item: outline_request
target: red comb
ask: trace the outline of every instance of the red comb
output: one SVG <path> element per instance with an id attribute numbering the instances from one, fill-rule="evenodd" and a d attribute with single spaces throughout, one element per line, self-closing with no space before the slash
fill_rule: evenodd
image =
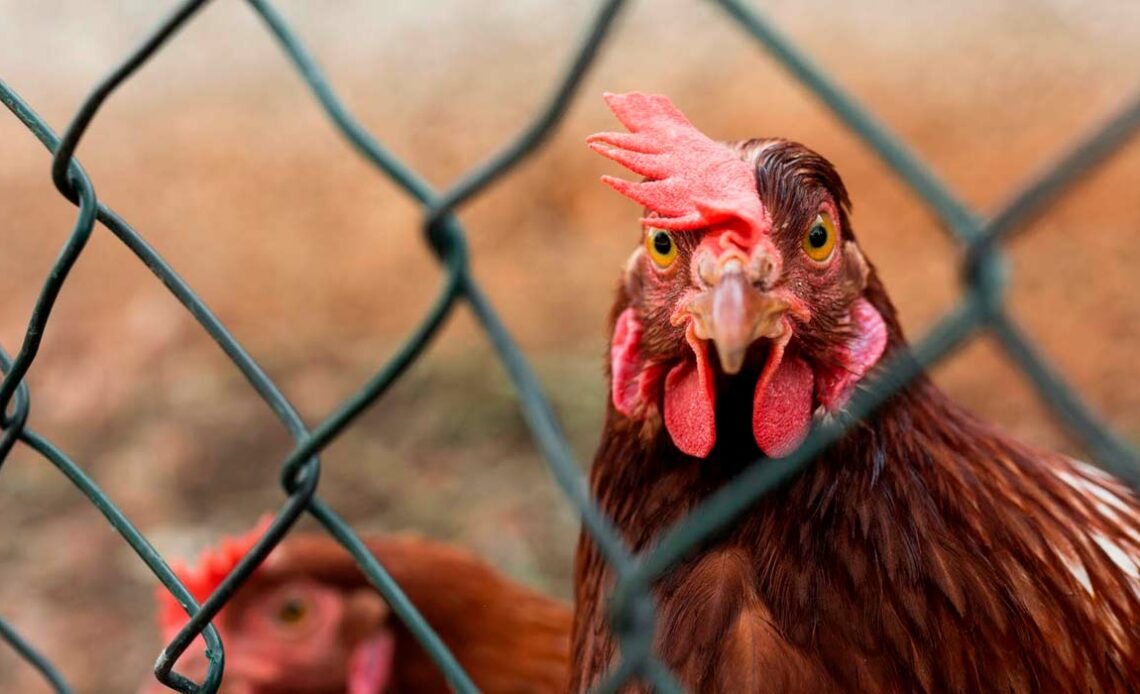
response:
<path id="1" fill-rule="evenodd" d="M 604 99 L 619 121 L 629 129 L 629 133 L 609 132 L 592 135 L 586 140 L 593 150 L 649 179 L 637 182 L 605 176 L 601 179 L 622 194 L 640 203 L 658 215 L 641 221 L 654 227 L 677 231 L 694 230 L 734 221 L 759 234 L 765 211 L 758 197 L 753 169 L 726 146 L 713 140 L 695 128 L 665 96 L 631 92 L 623 94 L 605 93 Z"/>
<path id="2" fill-rule="evenodd" d="M 217 547 L 207 549 L 200 555 L 196 566 L 190 568 L 179 562 L 172 563 L 171 568 L 199 604 L 211 595 L 224 579 L 262 536 L 272 522 L 274 516 L 267 514 L 261 517 L 253 530 L 241 536 L 223 538 Z M 186 624 L 189 618 L 178 600 L 163 586 L 156 590 L 159 627 L 165 639 L 169 640 Z"/>

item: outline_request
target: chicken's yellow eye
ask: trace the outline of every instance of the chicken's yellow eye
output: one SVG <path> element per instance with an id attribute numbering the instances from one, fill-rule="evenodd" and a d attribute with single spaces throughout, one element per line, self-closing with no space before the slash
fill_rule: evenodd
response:
<path id="1" fill-rule="evenodd" d="M 282 603 L 278 612 L 277 617 L 280 622 L 287 625 L 297 625 L 303 622 L 306 618 L 308 614 L 308 606 L 303 600 L 295 598 L 291 598 Z"/>
<path id="2" fill-rule="evenodd" d="M 675 261 L 678 252 L 676 244 L 668 231 L 657 229 L 651 229 L 646 237 L 646 248 L 650 257 L 656 265 L 662 268 L 667 268 Z"/>
<path id="3" fill-rule="evenodd" d="M 818 262 L 826 261 L 831 255 L 836 243 L 836 233 L 833 222 L 829 214 L 822 211 L 804 236 L 802 245 L 805 252 L 810 258 Z"/>

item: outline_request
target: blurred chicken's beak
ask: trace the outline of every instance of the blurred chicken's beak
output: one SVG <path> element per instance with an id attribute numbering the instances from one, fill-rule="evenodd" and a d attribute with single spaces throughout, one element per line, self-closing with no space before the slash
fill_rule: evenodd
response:
<path id="1" fill-rule="evenodd" d="M 734 258 L 724 263 L 711 279 L 711 287 L 696 297 L 690 305 L 696 335 L 715 344 L 721 367 L 726 374 L 733 375 L 740 372 L 749 348 L 757 339 L 780 337 L 784 330 L 782 318 L 789 308 L 787 301 L 762 290 L 749 278 L 744 266 L 739 260 Z"/>

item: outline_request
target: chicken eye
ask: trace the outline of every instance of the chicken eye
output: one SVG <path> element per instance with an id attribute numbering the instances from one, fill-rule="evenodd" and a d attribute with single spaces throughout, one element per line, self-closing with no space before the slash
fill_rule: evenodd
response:
<path id="1" fill-rule="evenodd" d="M 653 262 L 661 268 L 667 268 L 675 261 L 678 252 L 676 245 L 670 233 L 664 230 L 655 229 L 650 231 L 646 238 L 646 248 Z"/>
<path id="2" fill-rule="evenodd" d="M 308 614 L 308 605 L 302 600 L 295 598 L 291 598 L 282 603 L 278 611 L 277 616 L 278 621 L 286 625 L 292 626 L 300 624 L 305 620 Z"/>
<path id="3" fill-rule="evenodd" d="M 836 234 L 833 221 L 828 213 L 822 211 L 817 217 L 815 221 L 804 236 L 802 245 L 805 252 L 811 259 L 820 262 L 826 261 L 831 255 L 836 243 Z"/>

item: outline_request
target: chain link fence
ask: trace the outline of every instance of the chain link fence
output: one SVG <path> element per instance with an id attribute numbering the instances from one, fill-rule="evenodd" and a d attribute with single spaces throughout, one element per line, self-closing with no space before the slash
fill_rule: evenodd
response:
<path id="1" fill-rule="evenodd" d="M 36 451 L 85 494 L 187 612 L 191 620 L 161 651 L 153 671 L 160 682 L 181 693 L 217 692 L 223 676 L 224 647 L 210 621 L 305 512 L 311 515 L 347 550 L 458 692 L 478 691 L 455 658 L 352 529 L 317 494 L 322 467 L 317 455 L 392 385 L 419 356 L 453 310 L 465 301 L 484 329 L 516 389 L 524 417 L 553 476 L 617 575 L 611 614 L 622 657 L 598 691 L 612 692 L 636 677 L 665 692 L 682 690 L 651 650 L 654 620 L 652 584 L 692 547 L 722 529 L 767 492 L 789 478 L 844 433 L 844 421 L 820 425 L 794 455 L 754 465 L 664 535 L 654 550 L 640 557 L 631 554 L 612 525 L 595 506 L 537 378 L 469 270 L 465 232 L 454 212 L 540 147 L 562 118 L 625 2 L 603 1 L 551 97 L 530 124 L 496 154 L 469 171 L 449 188 L 439 192 L 386 149 L 344 107 L 309 53 L 267 0 L 248 0 L 340 133 L 371 163 L 423 206 L 423 238 L 438 258 L 442 276 L 437 296 L 424 318 L 385 365 L 327 418 L 311 430 L 273 382 L 188 285 L 126 220 L 97 198 L 93 183 L 73 155 L 104 101 L 209 1 L 186 1 L 90 93 L 60 138 L 10 86 L 0 80 L 0 100 L 53 155 L 50 175 L 59 193 L 79 208 L 75 225 L 42 287 L 21 345 L 13 358 L 0 346 L 0 427 L 0 466 L 17 443 Z M 211 596 L 199 605 L 148 541 L 76 463 L 28 425 L 32 399 L 25 378 L 34 361 L 56 300 L 98 221 L 111 231 L 170 291 L 232 361 L 294 439 L 294 448 L 281 464 L 282 504 L 261 539 Z M 934 212 L 964 251 L 964 297 L 909 353 L 893 355 L 849 405 L 853 419 L 866 416 L 923 369 L 951 353 L 981 331 L 989 331 L 1036 388 L 1039 396 L 1101 466 L 1140 487 L 1140 454 L 1107 429 L 1047 363 L 1002 306 L 1006 275 L 1000 246 L 1082 176 L 1112 155 L 1140 128 L 1140 92 L 1119 113 L 1084 138 L 1012 196 L 998 212 L 987 219 L 962 203 L 903 143 L 843 91 L 747 3 L 736 0 L 712 1 L 816 96 L 893 170 Z M 8 624 L 0 618 L 0 636 L 59 693 L 71 691 L 61 674 Z M 199 634 L 206 640 L 209 669 L 202 682 L 191 681 L 174 670 L 181 655 Z"/>

